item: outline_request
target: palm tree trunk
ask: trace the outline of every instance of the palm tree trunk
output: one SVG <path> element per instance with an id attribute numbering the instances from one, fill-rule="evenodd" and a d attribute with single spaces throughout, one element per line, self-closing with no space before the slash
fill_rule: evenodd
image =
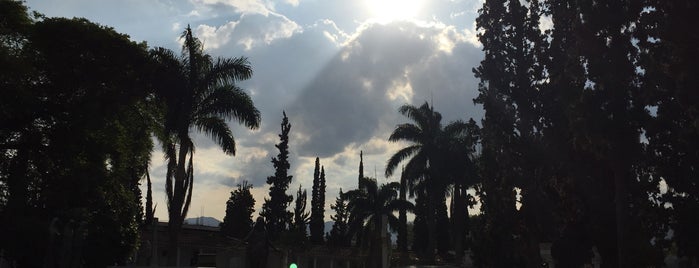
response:
<path id="1" fill-rule="evenodd" d="M 465 191 L 461 185 L 455 185 L 454 192 L 452 197 L 453 201 L 452 212 L 454 236 L 454 247 L 456 260 L 459 265 L 462 263 L 464 252 L 464 245 L 463 247 L 465 228 L 465 217 L 467 217 L 467 213 L 464 213 L 466 209 L 465 202 L 465 193 L 461 191 Z"/>
<path id="2" fill-rule="evenodd" d="M 401 253 L 407 253 L 407 214 L 405 209 L 401 209 L 399 212 L 399 221 L 400 223 L 398 233 L 397 241 L 397 245 Z M 400 183 L 400 191 L 399 195 L 400 200 L 405 201 L 406 199 L 406 179 L 404 175 L 402 175 Z"/>
<path id="3" fill-rule="evenodd" d="M 168 260 L 167 264 L 170 266 L 176 266 L 178 259 L 177 252 L 179 244 L 179 234 L 186 212 L 186 207 L 183 214 L 183 206 L 187 188 L 186 189 L 185 181 L 187 180 L 185 166 L 187 155 L 189 148 L 186 141 L 181 139 L 179 151 L 177 159 L 177 170 L 175 173 L 175 179 L 173 195 L 171 202 L 168 207 L 169 213 L 169 219 L 168 223 L 169 235 Z"/>
<path id="4" fill-rule="evenodd" d="M 437 242 L 436 219 L 436 204 L 438 201 L 437 199 L 439 198 L 437 194 L 434 186 L 430 187 L 428 185 L 427 208 L 427 217 L 426 217 L 428 228 L 428 246 L 426 254 L 427 261 L 434 264 L 435 258 L 435 251 L 437 247 Z M 430 188 L 433 191 L 429 191 Z"/>

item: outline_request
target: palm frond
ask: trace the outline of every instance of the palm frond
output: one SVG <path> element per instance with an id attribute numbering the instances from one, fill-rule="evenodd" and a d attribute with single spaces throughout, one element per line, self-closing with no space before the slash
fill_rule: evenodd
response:
<path id="1" fill-rule="evenodd" d="M 200 132 L 204 133 L 215 141 L 223 149 L 224 153 L 231 155 L 235 155 L 236 149 L 236 144 L 232 133 L 228 126 L 222 118 L 216 117 L 202 117 L 200 118 L 196 118 L 193 124 L 196 129 Z"/>
<path id="2" fill-rule="evenodd" d="M 247 80 L 251 78 L 253 73 L 250 63 L 246 57 L 240 57 L 236 58 L 217 58 L 204 78 L 210 87 L 219 84 L 233 84 L 237 81 Z"/>
<path id="3" fill-rule="evenodd" d="M 390 202 L 387 206 L 389 208 L 393 211 L 405 210 L 409 212 L 414 212 L 415 208 L 414 204 L 406 200 L 395 199 Z"/>
<path id="4" fill-rule="evenodd" d="M 195 112 L 195 117 L 204 117 L 219 116 L 230 121 L 234 119 L 252 130 L 258 128 L 261 120 L 261 115 L 255 106 L 249 95 L 241 89 L 233 85 L 229 84 L 220 86 L 213 90 L 203 99 Z"/>
<path id="5" fill-rule="evenodd" d="M 392 200 L 396 199 L 398 195 L 398 191 L 400 187 L 400 183 L 396 182 L 389 182 L 391 183 L 383 184 L 379 189 L 377 195 L 377 200 L 382 203 L 387 203 L 391 200 Z"/>
<path id="6" fill-rule="evenodd" d="M 426 101 L 422 106 L 418 107 L 412 105 L 406 104 L 399 107 L 399 112 L 408 118 L 417 123 L 421 125 L 423 123 L 428 121 L 429 111 L 430 111 L 429 106 Z"/>
<path id="7" fill-rule="evenodd" d="M 391 157 L 387 162 L 386 166 L 385 175 L 386 177 L 390 177 L 401 162 L 416 154 L 422 147 L 421 145 L 413 145 L 401 149 L 393 155 Z"/>
<path id="8" fill-rule="evenodd" d="M 389 137 L 388 140 L 392 142 L 405 141 L 416 143 L 421 143 L 421 139 L 423 136 L 422 130 L 417 126 L 409 123 L 399 124 Z"/>
<path id="9" fill-rule="evenodd" d="M 447 137 L 457 137 L 463 135 L 467 133 L 469 129 L 469 125 L 461 120 L 458 120 L 451 122 L 444 127 L 443 130 L 443 134 Z"/>

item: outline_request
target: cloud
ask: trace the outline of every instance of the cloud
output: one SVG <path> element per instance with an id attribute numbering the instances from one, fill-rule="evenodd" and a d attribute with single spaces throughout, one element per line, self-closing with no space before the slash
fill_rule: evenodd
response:
<path id="1" fill-rule="evenodd" d="M 242 14 L 238 21 L 230 21 L 220 26 L 212 26 L 205 24 L 198 25 L 195 30 L 195 35 L 203 41 L 205 49 L 210 50 L 218 49 L 233 40 L 237 44 L 242 46 L 245 50 L 249 50 L 256 46 L 263 45 L 268 45 L 277 39 L 288 38 L 297 32 L 302 31 L 301 27 L 294 22 L 285 17 L 275 13 L 261 14 L 254 13 L 252 14 Z"/>
<path id="2" fill-rule="evenodd" d="M 206 11 L 210 12 L 213 10 L 230 8 L 238 13 L 251 14 L 261 14 L 267 16 L 270 12 L 270 8 L 265 2 L 256 0 L 190 0 L 197 8 L 206 10 Z"/>
<path id="3" fill-rule="evenodd" d="M 396 111 L 397 107 L 405 103 L 418 103 L 431 98 L 443 99 L 449 106 L 437 106 L 440 111 L 442 107 L 446 113 L 459 113 L 458 117 L 464 117 L 466 109 L 453 106 L 457 102 L 463 107 L 469 107 L 472 99 L 475 95 L 475 80 L 466 77 L 472 77 L 470 70 L 479 59 L 479 51 L 469 40 L 468 36 L 452 27 L 437 23 L 423 24 L 408 22 L 366 25 L 321 71 L 308 85 L 291 106 L 290 113 L 298 116 L 299 130 L 306 139 L 299 147 L 300 156 L 318 155 L 322 157 L 329 157 L 344 151 L 346 146 L 352 144 L 363 144 L 380 134 L 387 135 L 385 131 L 395 124 L 400 118 Z"/>
<path id="4" fill-rule="evenodd" d="M 431 1 L 414 20 L 381 24 L 369 23 L 371 16 L 364 1 L 229 0 L 151 1 L 69 1 L 57 5 L 51 1 L 28 0 L 29 6 L 50 16 L 85 17 L 130 35 L 136 40 L 147 40 L 150 46 L 164 46 L 177 52 L 181 49 L 177 42 L 184 26 L 190 24 L 210 55 L 228 57 L 247 56 L 253 66 L 254 74 L 250 80 L 240 82 L 239 86 L 249 92 L 262 115 L 260 130 L 250 131 L 234 122 L 229 123 L 237 142 L 238 152 L 235 157 L 225 155 L 211 139 L 201 134 L 192 133 L 197 149 L 195 156 L 195 194 L 191 212 L 195 216 L 203 205 L 206 214 L 222 219 L 229 192 L 244 179 L 255 185 L 253 193 L 260 208 L 267 193 L 266 177 L 274 173 L 270 159 L 278 154 L 276 147 L 282 111 L 286 111 L 292 125 L 290 144 L 291 175 L 295 177 L 287 193 L 292 194 L 300 184 L 310 190 L 315 157 L 319 155 L 327 173 L 327 217 L 331 214 L 329 207 L 340 187 L 346 191 L 356 187 L 359 151 L 364 150 L 365 175 L 374 176 L 375 169 L 380 183 L 388 181 L 381 175 L 387 158 L 406 144 L 388 142 L 387 138 L 396 125 L 408 121 L 396 111 L 400 105 L 407 103 L 417 105 L 429 101 L 443 114 L 445 123 L 454 119 L 482 118 L 483 110 L 471 102 L 477 94 L 477 83 L 471 71 L 483 57 L 476 39 L 474 19 L 483 1 Z M 162 219 L 167 218 L 164 189 L 165 167 L 161 152 L 154 152 L 151 165 L 155 199 L 159 205 L 158 214 Z M 546 27 L 548 21 L 542 20 L 542 28 Z"/>
<path id="5" fill-rule="evenodd" d="M 284 2 L 292 6 L 297 7 L 299 4 L 299 0 L 284 0 Z"/>

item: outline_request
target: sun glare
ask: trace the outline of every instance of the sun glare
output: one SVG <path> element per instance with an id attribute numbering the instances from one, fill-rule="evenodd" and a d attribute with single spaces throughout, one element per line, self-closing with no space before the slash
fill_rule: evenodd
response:
<path id="1" fill-rule="evenodd" d="M 411 19 L 417 16 L 423 6 L 424 0 L 364 0 L 372 18 L 382 22 L 387 22 Z"/>

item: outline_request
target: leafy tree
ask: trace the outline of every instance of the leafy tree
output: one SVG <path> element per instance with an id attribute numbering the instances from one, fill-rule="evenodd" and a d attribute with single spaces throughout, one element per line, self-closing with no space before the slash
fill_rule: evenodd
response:
<path id="1" fill-rule="evenodd" d="M 335 203 L 330 207 L 335 211 L 335 215 L 332 215 L 331 218 L 333 221 L 333 225 L 327 239 L 328 244 L 332 246 L 337 246 L 346 247 L 350 245 L 348 234 L 348 228 L 349 212 L 347 202 L 345 195 L 342 191 L 341 188 Z"/>
<path id="2" fill-rule="evenodd" d="M 232 192 L 230 197 L 226 204 L 226 213 L 220 227 L 221 232 L 225 235 L 241 239 L 245 237 L 249 233 L 253 226 L 253 222 L 252 215 L 254 211 L 254 207 L 255 201 L 250 190 L 253 186 L 244 180 L 242 184 L 237 184 L 238 188 Z"/>
<path id="3" fill-rule="evenodd" d="M 393 214 L 401 209 L 412 211 L 414 207 L 410 202 L 398 199 L 398 192 L 400 184 L 396 182 L 383 184 L 379 187 L 375 179 L 365 177 L 361 182 L 361 188 L 349 191 L 345 194 L 348 200 L 347 208 L 350 212 L 349 221 L 349 233 L 351 234 L 359 230 L 364 230 L 365 237 L 371 237 L 370 244 L 373 256 L 371 259 L 377 261 L 381 261 L 377 254 L 379 246 L 382 226 L 381 225 L 382 217 L 387 217 L 389 227 L 393 230 L 397 230 L 400 224 L 398 218 Z M 374 263 L 375 267 L 380 267 L 380 262 Z"/>
<path id="4" fill-rule="evenodd" d="M 132 42 L 124 35 L 82 19 L 43 18 L 31 21 L 20 2 L 2 1 L 2 11 L 21 12 L 3 17 L 0 58 L 4 61 L 19 60 L 10 73 L 1 72 L 3 87 L 0 112 L 3 128 L 0 132 L 1 153 L 3 162 L 0 166 L 0 180 L 7 183 L 7 207 L 1 209 L 0 248 L 6 253 L 5 257 L 23 267 L 54 266 L 77 266 L 102 267 L 115 264 L 126 264 L 137 247 L 140 206 L 138 182 L 143 175 L 153 146 L 150 138 L 153 123 L 149 103 L 149 61 L 145 45 Z M 16 31 L 7 32 L 5 26 L 16 27 Z"/>
<path id="5" fill-rule="evenodd" d="M 258 128 L 260 121 L 260 113 L 255 107 L 249 95 L 242 89 L 235 85 L 236 81 L 248 79 L 253 74 L 246 58 L 221 58 L 215 59 L 204 53 L 201 42 L 192 35 L 191 28 L 187 27 L 181 36 L 184 40 L 181 58 L 176 56 L 173 52 L 160 48 L 152 50 L 152 57 L 158 64 L 158 71 L 155 78 L 160 82 L 156 85 L 160 96 L 166 105 L 163 130 L 159 137 L 168 162 L 166 181 L 169 221 L 169 252 L 175 253 L 179 239 L 179 231 L 189 208 L 193 188 L 194 172 L 193 159 L 194 145 L 189 134 L 192 128 L 207 134 L 217 142 L 226 154 L 235 155 L 235 140 L 225 120 L 234 119 L 251 129 Z M 168 265 L 175 265 L 177 254 L 169 254 Z"/>
<path id="6" fill-rule="evenodd" d="M 276 238 L 280 232 L 286 230 L 291 223 L 292 214 L 286 210 L 293 199 L 292 195 L 287 195 L 286 192 L 293 177 L 287 174 L 290 167 L 288 160 L 289 150 L 288 152 L 289 133 L 291 126 L 284 111 L 281 126 L 280 143 L 274 146 L 280 151 L 277 157 L 271 160 L 275 168 L 275 175 L 267 178 L 267 182 L 270 186 L 270 199 L 266 199 L 262 209 L 261 216 L 265 217 L 267 224 L 267 230 L 272 238 Z"/>
<path id="7" fill-rule="evenodd" d="M 485 215 L 487 221 L 496 220 L 494 214 L 506 212 L 510 215 L 500 215 L 495 224 L 511 224 L 509 231 L 516 233 L 523 241 L 514 244 L 521 245 L 520 249 L 508 246 L 492 249 L 490 259 L 496 263 L 508 260 L 501 256 L 511 256 L 515 259 L 522 257 L 526 266 L 534 267 L 542 263 L 539 251 L 539 216 L 536 212 L 542 199 L 538 187 L 543 179 L 541 170 L 545 163 L 539 156 L 544 155 L 541 151 L 541 106 L 538 94 L 544 75 L 543 63 L 537 61 L 545 41 L 539 27 L 541 13 L 538 0 L 528 1 L 524 4 L 519 1 L 496 1 L 485 1 L 476 21 L 480 32 L 479 39 L 484 46 L 485 58 L 474 71 L 476 77 L 480 78 L 479 95 L 474 101 L 483 104 L 486 114 L 483 123 L 484 146 L 486 166 L 483 178 L 483 193 L 496 198 L 507 196 L 507 200 L 496 206 L 497 201 L 484 198 L 489 203 Z M 515 203 L 512 195 L 514 187 L 521 189 L 522 201 L 521 215 L 514 209 Z M 511 252 L 502 255 L 502 250 Z M 484 225 L 487 229 L 495 225 Z M 511 240 L 507 235 L 502 239 Z"/>
<path id="8" fill-rule="evenodd" d="M 699 53 L 696 49 L 699 41 L 696 36 L 686 33 L 691 32 L 691 21 L 696 21 L 696 13 L 699 7 L 692 1 L 645 1 L 646 7 L 641 15 L 639 26 L 634 34 L 640 52 L 638 64 L 643 71 L 640 75 L 643 95 L 648 115 L 644 130 L 649 144 L 645 147 L 648 158 L 647 166 L 651 167 L 652 177 L 663 178 L 669 191 L 658 198 L 659 192 L 648 193 L 665 205 L 672 204 L 672 208 L 660 215 L 673 231 L 672 241 L 677 250 L 677 256 L 688 258 L 688 264 L 696 266 L 699 262 L 699 232 L 695 227 L 699 222 L 696 211 L 699 207 L 699 186 L 696 182 L 696 173 L 698 160 L 699 116 L 697 88 L 699 88 L 699 73 L 694 63 L 699 57 Z"/>
<path id="9" fill-rule="evenodd" d="M 325 200 L 325 176 L 324 167 L 320 167 L 319 158 L 316 158 L 312 194 L 311 207 L 310 230 L 310 239 L 313 244 L 322 244 L 324 237 L 324 222 Z"/>

